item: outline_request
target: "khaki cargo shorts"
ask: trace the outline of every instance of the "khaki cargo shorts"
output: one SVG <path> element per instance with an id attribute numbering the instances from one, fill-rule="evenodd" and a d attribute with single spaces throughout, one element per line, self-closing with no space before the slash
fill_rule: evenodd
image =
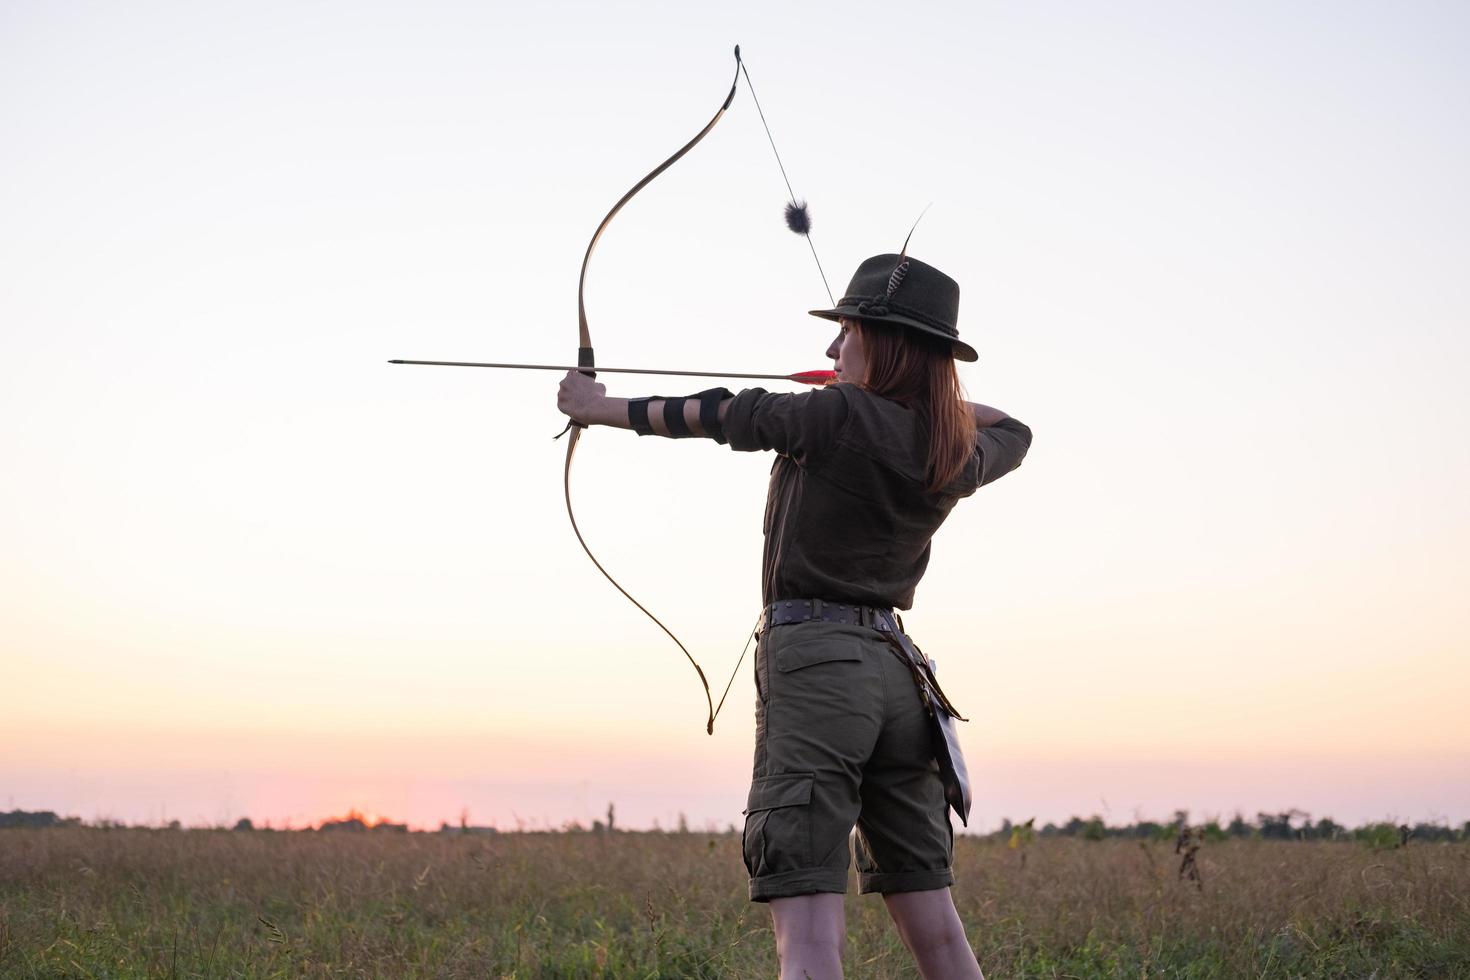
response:
<path id="1" fill-rule="evenodd" d="M 757 718 L 753 776 L 746 812 L 743 848 L 753 902 L 813 893 L 846 891 L 851 830 L 861 892 L 885 893 L 929 890 L 952 886 L 953 833 L 925 713 L 909 669 L 879 631 L 860 626 L 814 621 L 769 627 L 761 632 L 756 656 Z"/>

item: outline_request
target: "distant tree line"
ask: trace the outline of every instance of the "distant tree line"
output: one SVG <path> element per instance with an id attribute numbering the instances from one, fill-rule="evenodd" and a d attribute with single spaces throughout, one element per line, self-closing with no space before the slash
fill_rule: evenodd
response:
<path id="1" fill-rule="evenodd" d="M 1335 840 L 1356 841 L 1380 848 L 1405 846 L 1412 841 L 1433 842 L 1470 841 L 1470 820 L 1455 828 L 1447 823 L 1398 823 L 1381 820 L 1350 829 L 1326 816 L 1314 821 L 1308 812 L 1293 809 L 1277 813 L 1259 812 L 1252 821 L 1237 813 L 1225 824 L 1217 816 L 1191 824 L 1187 810 L 1176 811 L 1169 822 L 1141 821 L 1123 825 L 1109 825 L 1099 816 L 1073 817 L 1061 825 L 1049 822 L 1036 829 L 1034 818 L 1018 825 L 1006 818 L 999 829 L 988 836 L 1019 846 L 1034 838 L 1070 837 L 1098 841 L 1117 838 L 1170 841 L 1189 831 L 1204 843 L 1246 838 L 1277 840 Z M 97 828 L 123 828 L 126 824 L 106 819 L 89 824 L 76 817 L 59 817 L 54 811 L 0 811 L 0 828 L 92 827 Z M 344 818 L 326 820 L 316 831 L 407 833 L 408 825 L 381 820 L 372 824 L 354 811 Z M 471 826 L 463 815 L 458 826 L 443 823 L 437 833 L 494 834 L 497 828 Z M 594 821 L 592 832 L 614 832 L 614 811 L 610 804 L 606 822 Z M 232 826 L 235 831 L 271 830 L 269 825 L 257 829 L 249 818 L 242 818 Z M 559 832 L 586 832 L 588 828 L 574 821 L 561 827 Z M 681 813 L 675 833 L 690 833 L 689 825 Z M 172 820 L 165 829 L 183 830 L 178 820 Z M 725 833 L 737 832 L 732 825 Z"/>
<path id="2" fill-rule="evenodd" d="M 992 836 L 1009 841 L 1021 832 L 1040 837 L 1076 837 L 1088 840 L 1119 838 L 1173 840 L 1185 829 L 1198 832 L 1205 841 L 1222 841 L 1234 838 L 1251 838 L 1285 840 L 1354 840 L 1380 847 L 1405 845 L 1410 841 L 1470 841 L 1470 820 L 1457 828 L 1445 823 L 1426 823 L 1404 824 L 1387 821 L 1374 822 L 1350 829 L 1327 816 L 1313 821 L 1309 813 L 1293 809 L 1278 813 L 1258 812 L 1253 822 L 1238 812 L 1225 824 L 1215 817 L 1191 824 L 1188 811 L 1177 811 L 1168 823 L 1144 820 L 1124 825 L 1107 825 L 1101 817 L 1094 815 L 1086 819 L 1074 816 L 1064 824 L 1047 823 L 1033 831 L 1034 820 L 1017 826 L 1007 818 Z"/>

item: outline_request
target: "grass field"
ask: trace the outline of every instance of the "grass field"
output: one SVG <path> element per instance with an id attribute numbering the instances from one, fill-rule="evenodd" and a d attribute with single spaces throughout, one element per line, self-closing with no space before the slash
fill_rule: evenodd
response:
<path id="1" fill-rule="evenodd" d="M 747 903 L 737 835 L 590 833 L 471 835 L 60 828 L 0 831 L 0 978 L 281 977 L 516 977 L 774 977 L 775 963 L 767 911 Z M 1427 843 L 1376 851 L 1355 843 L 1236 840 L 1207 844 L 1199 855 L 1204 887 L 1178 880 L 1171 844 L 1125 840 L 1040 839 L 1018 852 L 990 838 L 957 840 L 956 901 L 988 978 L 1470 977 L 1470 845 Z M 877 898 L 849 895 L 848 977 L 889 978 L 915 975 Z"/>

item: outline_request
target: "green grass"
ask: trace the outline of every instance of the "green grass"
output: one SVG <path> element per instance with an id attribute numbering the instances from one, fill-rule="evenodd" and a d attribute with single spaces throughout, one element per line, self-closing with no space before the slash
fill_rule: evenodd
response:
<path id="1" fill-rule="evenodd" d="M 485 836 L 68 829 L 0 830 L 0 978 L 280 977 L 594 978 L 774 977 L 776 969 L 767 911 L 746 901 L 738 837 L 694 834 L 510 834 Z M 1200 852 L 1204 889 L 1176 880 L 1172 846 L 1154 841 L 1041 839 L 1020 853 L 992 840 L 957 840 L 956 901 L 987 976 L 994 978 L 1470 977 L 1470 844 L 1420 844 L 1380 852 L 1352 843 L 1239 840 L 1209 844 Z M 848 977 L 890 978 L 915 976 L 877 898 L 849 896 Z"/>

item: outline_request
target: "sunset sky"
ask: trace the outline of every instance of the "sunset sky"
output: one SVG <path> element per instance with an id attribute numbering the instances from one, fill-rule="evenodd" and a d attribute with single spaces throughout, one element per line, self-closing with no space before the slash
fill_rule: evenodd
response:
<path id="1" fill-rule="evenodd" d="M 1031 424 L 1036 440 L 1024 467 L 961 505 L 941 532 L 908 624 L 960 708 L 977 797 L 972 828 L 1097 813 L 1112 821 L 1298 808 L 1339 820 L 1470 820 L 1470 68 L 1470 9 L 1459 3 L 811 3 L 324 3 L 3 3 L 0 21 L 0 806 L 139 822 L 308 824 L 354 808 L 429 828 L 461 817 L 506 828 L 592 822 L 614 801 L 624 826 L 738 826 L 749 780 L 753 692 L 747 657 L 712 738 L 697 678 L 676 647 L 605 583 L 579 549 L 564 516 L 554 375 L 387 365 L 388 358 L 565 362 L 575 358 L 577 273 L 589 235 L 625 189 L 699 130 L 727 93 L 739 43 L 835 293 L 864 256 L 895 250 L 927 204 L 910 251 L 961 281 L 960 333 L 982 356 L 960 370 L 970 394 Z M 781 225 L 786 189 L 744 82 L 721 125 L 616 218 L 590 267 L 587 310 L 601 364 L 784 372 L 824 367 L 829 325 L 804 313 L 828 301 L 806 246 Z M 760 531 L 768 457 L 592 429 L 572 473 L 579 523 L 603 563 L 685 640 L 719 692 L 759 611 Z M 697 380 L 607 377 L 612 394 L 685 393 Z"/>

